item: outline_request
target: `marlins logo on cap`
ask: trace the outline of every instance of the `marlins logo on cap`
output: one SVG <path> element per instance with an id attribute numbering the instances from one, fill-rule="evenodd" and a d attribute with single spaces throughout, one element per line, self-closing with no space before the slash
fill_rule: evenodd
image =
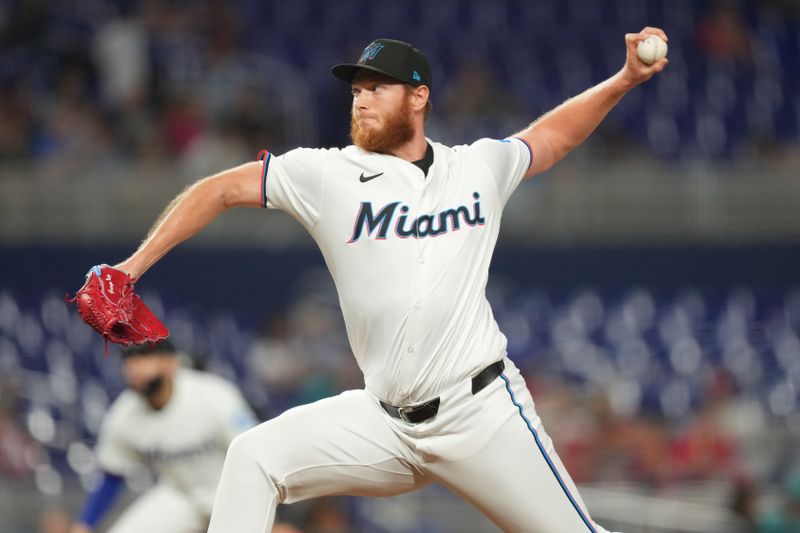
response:
<path id="1" fill-rule="evenodd" d="M 374 42 L 367 46 L 367 47 L 359 58 L 358 63 L 362 63 L 368 60 L 373 60 L 378 53 L 386 46 L 379 42 Z"/>
<path id="2" fill-rule="evenodd" d="M 364 50 L 356 63 L 345 63 L 335 65 L 331 70 L 334 76 L 346 82 L 351 83 L 357 72 L 362 69 L 384 74 L 404 83 L 415 86 L 424 85 L 432 87 L 432 77 L 430 64 L 423 53 L 408 43 L 391 39 L 377 39 L 368 45 Z"/>

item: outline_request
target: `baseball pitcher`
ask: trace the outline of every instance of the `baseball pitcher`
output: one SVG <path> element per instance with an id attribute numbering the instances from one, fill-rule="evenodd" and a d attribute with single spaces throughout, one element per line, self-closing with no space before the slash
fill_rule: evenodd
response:
<path id="1" fill-rule="evenodd" d="M 649 27 L 625 36 L 627 51 L 624 67 L 612 77 L 561 104 L 522 130 L 506 138 L 478 140 L 468 145 L 449 147 L 425 137 L 424 128 L 434 84 L 430 65 L 423 53 L 405 42 L 381 38 L 369 44 L 355 63 L 334 65 L 331 73 L 348 84 L 352 93 L 351 146 L 341 149 L 296 149 L 279 156 L 264 150 L 256 160 L 199 181 L 173 201 L 135 254 L 110 270 L 137 279 L 174 246 L 192 236 L 229 208 L 243 206 L 282 209 L 299 221 L 319 245 L 337 288 L 351 348 L 364 375 L 365 387 L 289 411 L 235 438 L 228 451 L 208 531 L 215 533 L 265 533 L 271 529 L 277 505 L 332 494 L 390 496 L 439 482 L 467 500 L 505 531 L 561 533 L 604 531 L 590 516 L 542 424 L 522 375 L 506 354 L 506 339 L 499 329 L 484 293 L 504 206 L 520 182 L 550 168 L 584 140 L 629 90 L 666 68 L 666 58 L 647 65 L 637 56 L 636 45 L 651 34 L 667 39 L 662 30 Z"/>

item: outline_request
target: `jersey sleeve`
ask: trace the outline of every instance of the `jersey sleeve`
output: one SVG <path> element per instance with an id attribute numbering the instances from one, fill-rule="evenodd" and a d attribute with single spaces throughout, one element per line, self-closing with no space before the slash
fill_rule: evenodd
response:
<path id="1" fill-rule="evenodd" d="M 262 163 L 262 207 L 281 209 L 290 214 L 307 227 L 312 227 L 316 222 L 321 207 L 323 182 L 328 159 L 328 150 L 299 148 L 278 156 L 264 151 L 258 156 Z"/>
<path id="2" fill-rule="evenodd" d="M 100 466 L 105 471 L 113 474 L 122 475 L 128 474 L 141 464 L 140 458 L 130 444 L 126 442 L 121 428 L 125 421 L 120 409 L 112 406 L 102 424 L 95 449 L 95 453 Z"/>
<path id="3" fill-rule="evenodd" d="M 488 167 L 495 181 L 500 199 L 504 206 L 529 169 L 532 162 L 532 151 L 528 143 L 519 137 L 511 137 L 506 139 L 491 139 L 487 138 L 481 139 L 472 144 L 470 148 Z"/>

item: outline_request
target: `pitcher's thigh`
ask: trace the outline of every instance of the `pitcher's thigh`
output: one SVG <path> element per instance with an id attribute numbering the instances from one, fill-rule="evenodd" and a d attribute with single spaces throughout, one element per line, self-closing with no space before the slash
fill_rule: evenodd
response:
<path id="1" fill-rule="evenodd" d="M 264 533 L 271 530 L 277 505 L 321 496 L 342 494 L 379 496 L 403 493 L 423 485 L 426 481 L 419 474 L 408 451 L 388 425 L 372 399 L 363 391 L 349 391 L 338 396 L 293 409 L 238 436 L 229 446 L 215 500 L 209 532 L 218 533 Z"/>
<path id="2" fill-rule="evenodd" d="M 262 471 L 267 473 L 278 488 L 281 503 L 289 503 L 315 497 L 339 494 L 381 496 L 405 493 L 426 483 L 413 466 L 413 456 L 387 423 L 383 412 L 364 391 L 349 391 L 337 396 L 289 410 L 275 419 L 268 421 L 236 438 L 228 453 L 244 453 L 253 457 Z"/>

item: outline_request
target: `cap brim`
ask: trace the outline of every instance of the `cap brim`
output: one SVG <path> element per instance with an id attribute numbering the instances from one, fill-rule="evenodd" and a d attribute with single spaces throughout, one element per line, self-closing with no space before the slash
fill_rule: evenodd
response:
<path id="1" fill-rule="evenodd" d="M 401 82 L 402 83 L 407 83 L 390 73 L 382 69 L 366 65 L 352 64 L 338 64 L 331 68 L 332 74 L 339 79 L 348 83 L 351 83 L 359 70 L 366 70 L 382 74 L 388 76 Z"/>

